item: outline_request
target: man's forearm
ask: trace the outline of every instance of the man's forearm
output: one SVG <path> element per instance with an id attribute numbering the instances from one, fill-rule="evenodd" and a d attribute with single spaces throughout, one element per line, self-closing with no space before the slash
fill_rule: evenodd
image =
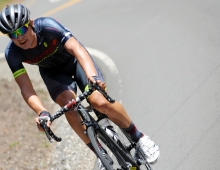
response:
<path id="1" fill-rule="evenodd" d="M 39 115 L 42 110 L 46 110 L 39 98 L 36 94 L 28 95 L 22 94 L 23 97 L 26 102 L 29 106 L 31 108 Z"/>

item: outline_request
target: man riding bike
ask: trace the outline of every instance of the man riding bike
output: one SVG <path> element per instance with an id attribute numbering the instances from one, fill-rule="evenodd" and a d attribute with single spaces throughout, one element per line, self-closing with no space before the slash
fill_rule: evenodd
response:
<path id="1" fill-rule="evenodd" d="M 26 63 L 34 65 L 38 65 L 40 74 L 47 88 L 52 99 L 62 107 L 68 103 L 72 99 L 76 97 L 77 85 L 82 92 L 87 88 L 88 82 L 96 83 L 104 90 L 106 87 L 103 76 L 96 64 L 84 46 L 74 37 L 70 31 L 54 19 L 47 17 L 41 17 L 34 20 L 30 20 L 30 12 L 26 7 L 21 4 L 12 4 L 5 7 L 0 14 L 0 31 L 11 39 L 5 50 L 5 56 L 9 66 L 17 83 L 20 88 L 22 96 L 31 109 L 32 108 L 37 115 L 36 122 L 39 130 L 43 130 L 40 125 L 39 117 L 43 116 L 47 116 L 50 120 L 50 114 L 39 99 L 33 87 L 25 68 L 22 63 Z M 93 108 L 104 114 L 117 125 L 125 130 L 131 137 L 133 141 L 137 143 L 144 152 L 147 160 L 150 163 L 155 163 L 158 159 L 160 154 L 158 146 L 147 136 L 138 130 L 126 112 L 123 106 L 118 101 L 111 105 L 98 91 L 94 91 L 88 99 Z M 86 134 L 84 134 L 84 126 L 82 126 L 74 110 L 70 110 L 65 115 L 68 122 L 71 127 L 91 150 L 93 150 L 92 146 Z M 99 169 L 105 169 L 100 162 Z M 47 126 L 50 127 L 51 123 L 49 120 Z"/>

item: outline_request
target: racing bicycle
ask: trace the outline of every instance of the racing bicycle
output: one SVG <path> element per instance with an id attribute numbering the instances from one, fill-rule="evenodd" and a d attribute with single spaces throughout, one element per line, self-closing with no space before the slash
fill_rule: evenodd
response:
<path id="1" fill-rule="evenodd" d="M 98 123 L 104 119 L 108 118 L 103 114 L 94 109 L 90 105 L 85 107 L 82 103 L 83 100 L 87 99 L 90 94 L 95 90 L 99 91 L 110 103 L 116 102 L 104 91 L 96 84 L 91 84 L 88 90 L 77 96 L 76 99 L 72 99 L 68 104 L 61 108 L 54 114 L 51 116 L 53 121 L 61 116 L 66 113 L 69 109 L 74 108 L 78 113 L 79 117 L 81 121 L 81 124 L 86 126 L 85 134 L 87 134 L 90 140 L 95 152 L 97 156 L 101 161 L 104 166 L 105 166 L 106 170 L 152 170 L 151 166 L 147 162 L 145 159 L 144 154 L 140 148 L 133 142 L 128 134 L 115 124 L 109 120 L 111 125 L 107 126 L 102 126 Z M 62 139 L 56 136 L 51 129 L 47 127 L 46 122 L 47 124 L 47 119 L 39 118 L 40 123 L 43 128 L 48 139 L 51 142 L 55 141 L 60 142 Z M 104 153 L 102 148 L 104 148 Z M 108 157 L 105 156 L 108 155 Z"/>

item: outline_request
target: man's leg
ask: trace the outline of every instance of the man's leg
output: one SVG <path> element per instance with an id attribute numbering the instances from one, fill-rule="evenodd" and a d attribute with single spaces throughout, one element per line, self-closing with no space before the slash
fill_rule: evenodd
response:
<path id="1" fill-rule="evenodd" d="M 97 91 L 96 91 L 92 93 L 88 99 L 90 104 L 97 110 L 102 113 L 108 116 L 109 119 L 111 120 L 120 127 L 124 129 L 131 137 L 133 140 L 137 142 L 137 146 L 138 144 L 144 152 L 149 163 L 153 163 L 154 162 L 158 159 L 159 155 L 159 153 L 158 146 L 154 144 L 154 142 L 150 140 L 150 138 L 138 130 L 135 125 L 131 120 L 124 108 L 120 103 L 116 102 L 112 104 L 107 101 L 102 94 Z M 83 92 L 87 84 L 87 78 L 83 70 L 80 65 L 80 64 L 76 63 L 76 69 L 74 77 L 81 91 Z M 103 80 L 104 83 L 104 79 L 98 67 L 96 67 L 97 69 L 97 75 L 99 79 L 99 80 Z"/>
<path id="2" fill-rule="evenodd" d="M 126 112 L 124 108 L 120 103 L 116 101 L 115 103 L 111 103 L 106 100 L 102 94 L 97 91 L 94 91 L 90 96 L 88 99 L 90 103 L 95 109 L 104 114 L 107 115 L 110 120 L 111 120 L 120 127 L 123 128 L 127 128 L 129 127 L 131 123 L 131 119 L 130 118 Z"/>
<path id="3" fill-rule="evenodd" d="M 138 146 L 142 149 L 148 162 L 153 164 L 154 163 L 158 160 L 160 154 L 159 149 L 159 147 L 147 136 L 137 129 L 134 123 L 133 123 L 123 107 L 120 103 L 116 102 L 112 104 L 107 101 L 102 95 L 102 94 L 96 91 L 92 93 L 93 94 L 89 97 L 89 101 L 92 106 L 97 110 L 102 113 L 108 116 L 108 118 L 114 122 L 116 124 L 123 129 L 131 136 L 132 140 L 136 142 Z"/>
<path id="4" fill-rule="evenodd" d="M 69 110 L 71 111 L 66 112 L 65 115 L 68 122 L 72 128 L 83 141 L 84 141 L 87 145 L 90 141 L 87 135 L 85 133 L 84 135 L 85 128 L 86 127 L 81 124 L 81 121 L 77 115 L 77 113 L 72 109 Z M 62 107 L 64 106 L 71 100 L 76 96 L 74 92 L 70 90 L 66 90 L 64 91 L 58 95 L 56 99 L 56 103 L 60 105 Z"/>

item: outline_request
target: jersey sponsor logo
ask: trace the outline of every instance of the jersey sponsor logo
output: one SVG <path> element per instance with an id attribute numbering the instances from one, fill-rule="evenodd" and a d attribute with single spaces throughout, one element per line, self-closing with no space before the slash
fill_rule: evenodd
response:
<path id="1" fill-rule="evenodd" d="M 23 69 L 20 69 L 13 73 L 14 78 L 15 78 L 21 75 L 22 74 L 26 73 L 26 69 L 25 68 L 21 68 Z"/>
<path id="2" fill-rule="evenodd" d="M 40 63 L 57 52 L 58 49 L 57 44 L 57 40 L 56 39 L 52 40 L 52 41 L 49 47 L 41 54 L 37 57 L 33 59 L 24 61 L 26 63 L 30 64 L 34 64 L 36 65 Z M 49 45 L 45 42 L 43 43 L 45 47 L 46 47 Z"/>

